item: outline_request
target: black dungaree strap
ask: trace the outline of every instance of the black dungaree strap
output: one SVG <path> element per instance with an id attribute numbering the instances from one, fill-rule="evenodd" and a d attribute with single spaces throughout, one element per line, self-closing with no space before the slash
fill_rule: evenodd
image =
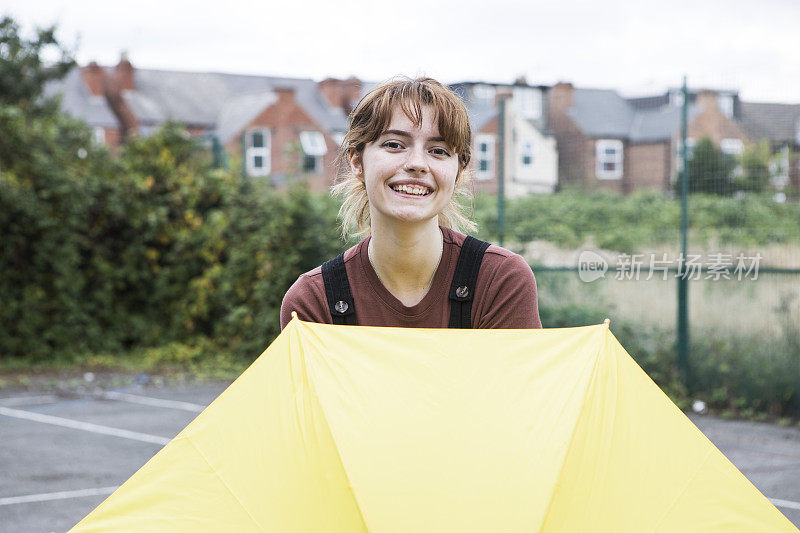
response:
<path id="1" fill-rule="evenodd" d="M 478 274 L 484 254 L 490 243 L 467 236 L 462 246 L 449 292 L 451 308 L 449 327 L 467 329 L 471 328 L 471 310 Z"/>
<path id="2" fill-rule="evenodd" d="M 450 328 L 471 328 L 471 309 L 477 278 L 484 254 L 490 244 L 467 235 L 462 247 L 457 262 L 456 268 L 448 296 L 451 301 Z M 346 325 L 357 325 L 354 304 L 342 254 L 322 264 L 322 274 L 325 287 L 327 301 L 333 324 Z"/>
<path id="3" fill-rule="evenodd" d="M 357 325 L 354 303 L 346 271 L 343 254 L 339 254 L 338 256 L 324 263 L 321 268 L 326 294 L 327 302 L 332 318 L 333 324 L 344 325 Z"/>

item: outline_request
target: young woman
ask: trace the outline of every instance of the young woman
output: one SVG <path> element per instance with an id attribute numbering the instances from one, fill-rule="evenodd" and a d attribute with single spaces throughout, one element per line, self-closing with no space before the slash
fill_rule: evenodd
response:
<path id="1" fill-rule="evenodd" d="M 285 295 L 281 310 L 281 328 L 285 327 L 295 310 L 301 320 L 312 322 L 426 328 L 468 327 L 477 328 L 540 328 L 535 280 L 531 269 L 521 257 L 505 249 L 466 236 L 461 231 L 475 230 L 474 224 L 465 217 L 459 200 L 471 199 L 471 133 L 467 110 L 452 90 L 430 78 L 395 80 L 380 86 L 364 97 L 351 115 L 350 128 L 341 146 L 340 161 L 347 170 L 333 192 L 345 198 L 340 212 L 344 233 L 366 236 L 361 242 L 326 264 L 300 276 Z"/>

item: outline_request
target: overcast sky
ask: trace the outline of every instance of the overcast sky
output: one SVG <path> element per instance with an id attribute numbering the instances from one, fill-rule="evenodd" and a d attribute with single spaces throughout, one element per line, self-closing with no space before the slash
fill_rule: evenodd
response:
<path id="1" fill-rule="evenodd" d="M 399 74 L 426 74 L 447 82 L 470 80 L 510 82 L 523 74 L 532 85 L 569 81 L 580 87 L 616 88 L 627 95 L 654 93 L 679 84 L 684 73 L 693 87 L 737 89 L 745 100 L 800 103 L 800 0 L 678 0 L 654 2 L 628 0 L 498 1 L 464 0 L 448 3 L 429 0 L 375 1 L 276 1 L 218 0 L 208 8 L 198 1 L 172 0 L 77 0 L 70 2 L 50 0 L 5 0 L 0 12 L 14 16 L 26 29 L 56 23 L 63 41 L 76 46 L 80 64 L 93 60 L 106 65 L 115 65 L 124 49 L 135 67 L 200 71 L 212 71 L 315 78 L 356 76 L 373 82 Z"/>

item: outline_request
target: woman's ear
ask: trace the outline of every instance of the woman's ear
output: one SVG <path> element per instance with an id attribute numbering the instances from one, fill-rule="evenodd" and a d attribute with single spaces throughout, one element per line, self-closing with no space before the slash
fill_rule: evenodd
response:
<path id="1" fill-rule="evenodd" d="M 350 150 L 348 154 L 348 161 L 352 172 L 356 176 L 362 181 L 364 180 L 363 175 L 363 168 L 361 158 L 361 154 L 355 150 Z"/>

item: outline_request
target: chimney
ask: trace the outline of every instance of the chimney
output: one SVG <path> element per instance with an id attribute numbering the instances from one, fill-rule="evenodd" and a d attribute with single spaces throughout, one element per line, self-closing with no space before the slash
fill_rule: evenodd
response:
<path id="1" fill-rule="evenodd" d="M 96 96 L 100 96 L 104 95 L 105 85 L 105 70 L 94 61 L 93 61 L 81 69 L 82 80 L 89 90 L 92 95 Z"/>
<path id="2" fill-rule="evenodd" d="M 321 93 L 332 106 L 340 108 L 348 115 L 360 99 L 362 84 L 361 80 L 355 77 L 351 77 L 345 80 L 341 80 L 333 78 L 328 78 L 318 83 L 318 87 Z"/>
<path id="3" fill-rule="evenodd" d="M 295 89 L 290 87 L 277 87 L 273 89 L 278 98 L 278 103 L 285 103 L 293 101 L 295 97 Z"/>
<path id="4" fill-rule="evenodd" d="M 318 83 L 318 89 L 330 105 L 336 107 L 342 107 L 343 97 L 343 90 L 342 83 L 340 80 L 333 78 L 328 78 Z"/>
<path id="5" fill-rule="evenodd" d="M 715 110 L 718 106 L 718 96 L 717 92 L 712 90 L 705 89 L 698 92 L 696 98 L 696 103 L 703 112 L 708 111 Z"/>
<path id="6" fill-rule="evenodd" d="M 559 82 L 550 90 L 550 106 L 551 112 L 556 112 L 561 113 L 572 107 L 574 99 L 574 88 L 572 84 L 568 82 Z"/>
<path id="7" fill-rule="evenodd" d="M 114 70 L 115 84 L 117 90 L 132 90 L 135 88 L 134 83 L 134 69 L 128 58 L 127 52 L 122 52 L 120 61 L 116 66 Z"/>
<path id="8" fill-rule="evenodd" d="M 343 82 L 343 109 L 348 116 L 360 100 L 362 88 L 362 81 L 358 78 L 352 76 Z"/>

